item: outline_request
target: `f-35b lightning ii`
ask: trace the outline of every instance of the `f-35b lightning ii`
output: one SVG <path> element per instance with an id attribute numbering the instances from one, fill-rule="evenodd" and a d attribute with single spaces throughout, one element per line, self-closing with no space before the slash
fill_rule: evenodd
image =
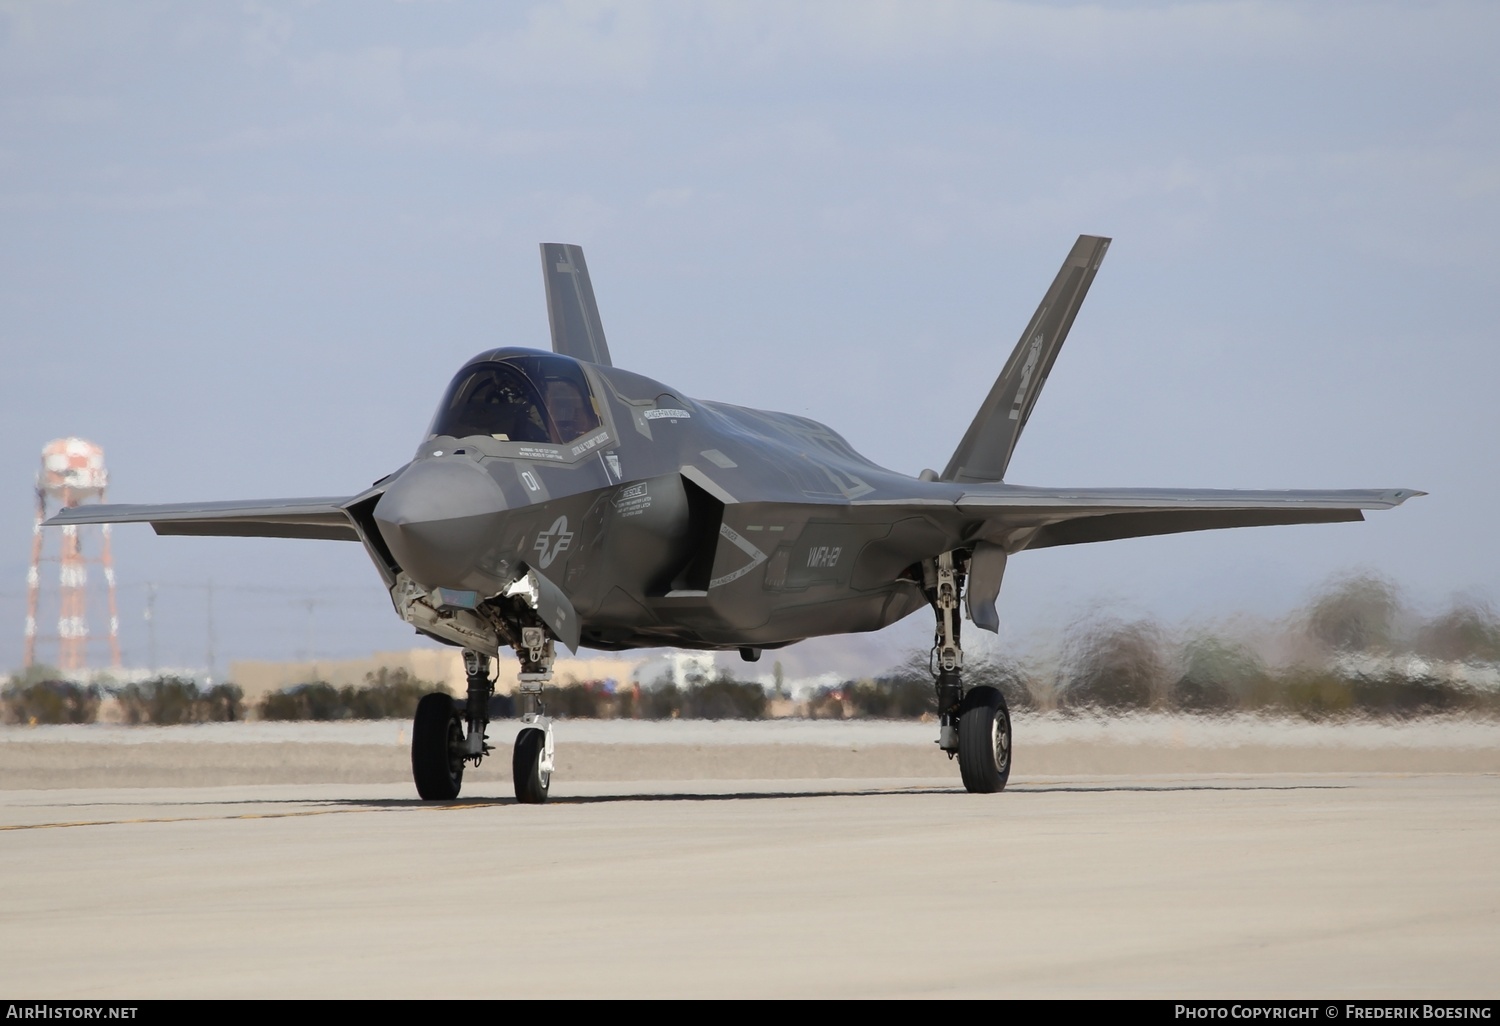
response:
<path id="1" fill-rule="evenodd" d="M 932 663 L 939 714 L 938 739 L 972 793 L 1003 790 L 1011 768 L 1011 722 L 1002 693 L 990 686 L 964 686 L 961 613 L 980 629 L 998 630 L 996 600 L 1009 557 L 1045 547 L 1220 528 L 1353 521 L 1422 493 L 1407 489 L 1302 491 L 1040 488 L 1005 483 L 1008 462 L 1111 240 L 1082 235 L 1071 251 L 947 466 L 914 478 L 877 466 L 825 425 L 803 417 L 690 398 L 670 386 L 612 365 L 582 250 L 574 245 L 541 245 L 553 352 L 504 347 L 477 355 L 457 371 L 413 460 L 357 496 L 148 506 L 110 505 L 66 509 L 48 524 L 151 522 L 158 534 L 339 539 L 364 545 L 401 617 L 426 636 L 463 648 L 468 688 L 466 701 L 438 693 L 422 698 L 415 715 L 411 759 L 416 789 L 425 800 L 457 797 L 466 765 L 486 756 L 493 659 L 509 648 L 519 657 L 523 723 L 513 750 L 515 790 L 520 802 L 545 802 L 554 766 L 553 729 L 542 699 L 557 645 L 613 650 L 662 646 L 739 651 L 746 659 L 809 637 L 878 630 L 926 607 L 936 615 Z"/>

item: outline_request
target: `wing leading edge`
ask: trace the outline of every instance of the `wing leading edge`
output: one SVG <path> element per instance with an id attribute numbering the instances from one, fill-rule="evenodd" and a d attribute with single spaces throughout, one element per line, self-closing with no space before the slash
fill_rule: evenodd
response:
<path id="1" fill-rule="evenodd" d="M 72 507 L 62 510 L 47 521 L 46 525 L 108 524 L 138 522 L 149 522 L 159 535 L 296 538 L 359 541 L 359 537 L 345 508 L 356 497 L 319 497 L 307 498 L 151 505 L 111 504 Z"/>

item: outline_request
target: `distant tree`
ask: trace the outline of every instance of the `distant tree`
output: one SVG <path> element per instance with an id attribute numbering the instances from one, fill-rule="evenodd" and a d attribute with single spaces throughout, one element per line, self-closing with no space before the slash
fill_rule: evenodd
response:
<path id="1" fill-rule="evenodd" d="M 1201 636 L 1189 641 L 1183 652 L 1184 671 L 1167 693 L 1169 705 L 1178 710 L 1201 713 L 1226 711 L 1242 704 L 1252 704 L 1264 690 L 1269 674 L 1263 662 L 1243 644 L 1215 636 Z"/>
<path id="2" fill-rule="evenodd" d="M 1063 669 L 1065 680 L 1061 697 L 1066 706 L 1111 711 L 1139 710 L 1151 707 L 1165 691 L 1168 666 L 1165 641 L 1161 628 L 1146 619 L 1129 622 L 1106 619 L 1086 625 L 1068 640 Z"/>
<path id="3" fill-rule="evenodd" d="M 1423 624 L 1417 633 L 1414 646 L 1417 652 L 1430 659 L 1454 661 L 1500 662 L 1500 620 L 1488 602 L 1472 599 L 1461 599 L 1453 603 L 1448 610 Z"/>
<path id="4" fill-rule="evenodd" d="M 172 676 L 164 676 L 116 687 L 113 691 L 125 723 L 133 725 L 149 724 L 167 725 L 201 722 L 200 692 L 196 682 Z"/>
<path id="5" fill-rule="evenodd" d="M 62 724 L 94 722 L 97 718 L 102 693 L 97 687 L 64 680 L 40 680 L 25 684 L 12 683 L 0 691 L 0 704 L 6 721 L 12 723 Z"/>
<path id="6" fill-rule="evenodd" d="M 1393 646 L 1397 618 L 1402 608 L 1396 585 L 1369 572 L 1334 578 L 1326 585 L 1307 610 L 1305 620 L 1306 632 L 1328 649 L 1339 652 L 1365 653 L 1390 650 Z"/>

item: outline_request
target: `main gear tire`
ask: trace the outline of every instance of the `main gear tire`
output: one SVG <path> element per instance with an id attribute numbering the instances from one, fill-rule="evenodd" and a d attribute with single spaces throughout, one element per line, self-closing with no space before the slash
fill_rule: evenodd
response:
<path id="1" fill-rule="evenodd" d="M 1005 789 L 1011 766 L 1011 723 L 1007 705 L 1001 692 L 990 685 L 971 688 L 961 702 L 958 728 L 959 738 L 958 761 L 964 786 L 970 793 L 994 793 Z"/>
<path id="2" fill-rule="evenodd" d="M 551 772 L 542 769 L 542 762 L 545 757 L 546 732 L 541 729 L 532 727 L 521 730 L 517 737 L 513 755 L 513 779 L 517 801 L 524 804 L 542 804 L 548 800 Z"/>
<path id="3" fill-rule="evenodd" d="M 413 777 L 419 796 L 425 800 L 446 801 L 457 797 L 461 788 L 466 752 L 463 721 L 451 696 L 444 693 L 430 693 L 419 701 L 414 718 L 411 753 Z"/>

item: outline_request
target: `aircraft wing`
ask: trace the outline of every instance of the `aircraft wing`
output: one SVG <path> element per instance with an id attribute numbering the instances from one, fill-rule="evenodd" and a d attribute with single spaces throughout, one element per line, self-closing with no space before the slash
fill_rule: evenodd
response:
<path id="1" fill-rule="evenodd" d="M 961 512 L 994 521 L 994 527 L 984 532 L 1010 551 L 1223 528 L 1360 521 L 1364 510 L 1390 509 L 1423 492 L 1410 489 L 1320 490 L 1126 489 L 1061 489 L 1003 486 L 1003 490 L 966 492 L 955 503 Z"/>
<path id="2" fill-rule="evenodd" d="M 149 505 L 111 504 L 80 506 L 63 509 L 46 521 L 46 525 L 110 524 L 136 522 L 150 522 L 158 535 L 168 535 L 297 538 L 358 541 L 359 537 L 344 507 L 353 497 L 305 498 Z"/>

